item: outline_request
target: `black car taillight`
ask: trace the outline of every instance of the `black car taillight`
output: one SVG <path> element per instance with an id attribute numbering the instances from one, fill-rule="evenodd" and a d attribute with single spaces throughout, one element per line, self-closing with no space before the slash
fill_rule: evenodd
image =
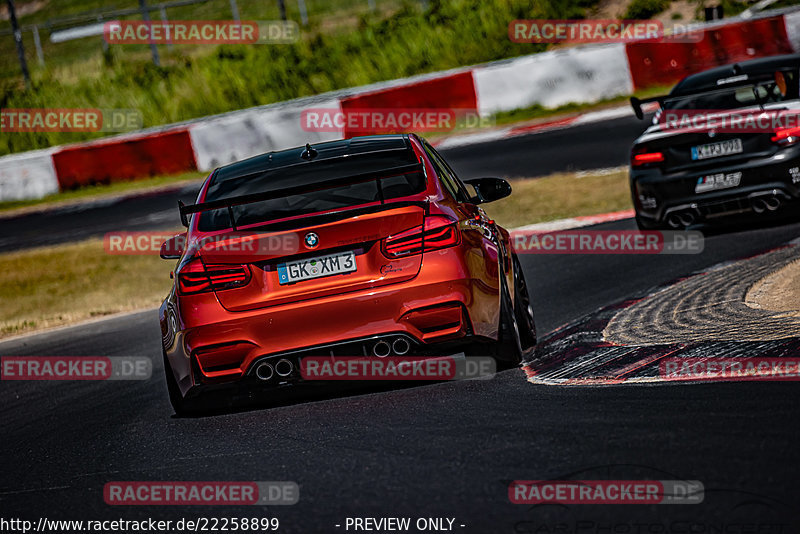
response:
<path id="1" fill-rule="evenodd" d="M 382 247 L 385 256 L 391 258 L 403 257 L 441 249 L 458 245 L 461 238 L 456 222 L 447 217 L 434 215 L 426 218 L 424 224 L 410 229 L 384 239 Z"/>
<path id="2" fill-rule="evenodd" d="M 200 258 L 195 258 L 182 266 L 177 275 L 179 295 L 187 295 L 246 286 L 250 279 L 250 269 L 245 265 L 204 265 Z"/>
<path id="3" fill-rule="evenodd" d="M 664 156 L 662 152 L 636 152 L 631 155 L 631 165 L 635 167 L 655 163 L 659 163 L 664 161 Z"/>
<path id="4" fill-rule="evenodd" d="M 800 142 L 800 127 L 794 127 L 775 131 L 775 136 L 771 137 L 771 141 L 780 145 L 785 146 L 791 145 Z"/>

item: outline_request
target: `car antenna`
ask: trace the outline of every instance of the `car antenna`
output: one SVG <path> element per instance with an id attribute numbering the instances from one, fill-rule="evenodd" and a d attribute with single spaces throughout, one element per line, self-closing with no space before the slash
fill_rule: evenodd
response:
<path id="1" fill-rule="evenodd" d="M 302 158 L 307 160 L 310 161 L 314 159 L 318 154 L 318 152 L 314 149 L 313 149 L 309 143 L 307 143 L 304 150 L 301 155 Z"/>

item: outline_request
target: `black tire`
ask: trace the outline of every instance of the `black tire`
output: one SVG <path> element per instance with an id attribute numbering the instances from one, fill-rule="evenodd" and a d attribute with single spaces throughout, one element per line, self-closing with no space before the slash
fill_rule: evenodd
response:
<path id="1" fill-rule="evenodd" d="M 181 416 L 185 416 L 200 413 L 202 407 L 197 399 L 185 399 L 181 393 L 165 352 L 162 350 L 164 365 L 164 369 L 168 393 L 170 402 L 176 415 Z"/>
<path id="2" fill-rule="evenodd" d="M 501 296 L 501 308 L 498 341 L 496 346 L 495 357 L 498 370 L 513 368 L 518 366 L 522 362 L 523 350 L 520 334 L 515 312 L 505 279 L 501 271 Z"/>
<path id="3" fill-rule="evenodd" d="M 635 218 L 636 224 L 638 229 L 642 231 L 653 230 L 662 230 L 669 229 L 668 225 L 653 222 L 649 222 L 640 217 L 637 212 Z"/>
<path id="4" fill-rule="evenodd" d="M 536 331 L 534 311 L 530 301 L 530 295 L 524 273 L 516 253 L 512 254 L 514 273 L 515 295 L 515 301 L 514 306 L 516 319 L 518 326 L 520 340 L 523 351 L 527 350 L 535 346 L 537 342 L 537 335 Z"/>

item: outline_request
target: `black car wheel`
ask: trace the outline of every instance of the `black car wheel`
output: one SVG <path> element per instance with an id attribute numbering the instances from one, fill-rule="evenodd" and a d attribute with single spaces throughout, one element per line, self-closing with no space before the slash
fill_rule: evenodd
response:
<path id="1" fill-rule="evenodd" d="M 675 230 L 678 228 L 671 228 L 665 224 L 643 219 L 637 213 L 635 217 L 636 224 L 638 229 L 642 231 L 655 230 L 665 230 L 670 229 Z"/>
<path id="2" fill-rule="evenodd" d="M 181 393 L 166 355 L 162 348 L 165 376 L 170 402 L 176 415 L 181 416 L 195 414 L 201 411 L 202 407 L 197 399 L 187 399 L 183 397 Z"/>
<path id="3" fill-rule="evenodd" d="M 501 275 L 501 309 L 498 341 L 495 355 L 495 359 L 497 363 L 498 370 L 512 368 L 518 366 L 522 360 L 523 350 L 517 318 L 508 288 L 504 276 Z"/>
<path id="4" fill-rule="evenodd" d="M 529 349 L 536 345 L 537 339 L 534 312 L 532 305 L 530 301 L 530 296 L 524 273 L 516 253 L 512 254 L 514 272 L 515 294 L 515 314 L 518 327 L 521 344 L 523 350 Z"/>

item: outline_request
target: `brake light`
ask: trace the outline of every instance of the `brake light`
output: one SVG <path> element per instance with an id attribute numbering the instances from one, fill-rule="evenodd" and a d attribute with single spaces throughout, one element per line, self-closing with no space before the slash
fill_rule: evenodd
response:
<path id="1" fill-rule="evenodd" d="M 244 265 L 204 265 L 198 257 L 183 265 L 177 275 L 179 294 L 187 295 L 246 286 L 250 279 L 250 269 Z"/>
<path id="2" fill-rule="evenodd" d="M 790 145 L 796 143 L 800 140 L 800 127 L 795 127 L 793 128 L 789 128 L 776 131 L 774 136 L 770 140 L 781 145 Z"/>
<path id="3" fill-rule="evenodd" d="M 664 156 L 662 152 L 649 152 L 647 153 L 643 153 L 633 154 L 631 161 L 632 166 L 639 166 L 652 163 L 664 162 Z"/>
<path id="4" fill-rule="evenodd" d="M 430 216 L 425 219 L 424 225 L 415 227 L 395 235 L 387 237 L 383 242 L 383 252 L 386 257 L 392 258 L 409 256 L 459 245 L 461 237 L 456 222 L 446 216 Z"/>

